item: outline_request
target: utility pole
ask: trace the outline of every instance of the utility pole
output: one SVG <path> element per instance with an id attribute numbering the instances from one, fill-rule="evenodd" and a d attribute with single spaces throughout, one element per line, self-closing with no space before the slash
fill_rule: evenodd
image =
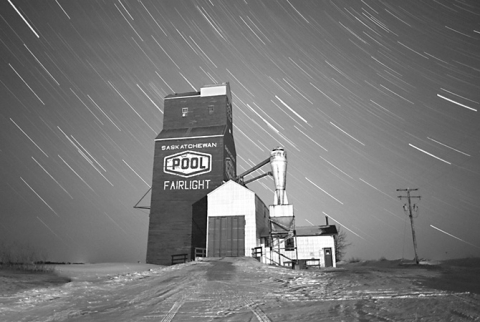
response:
<path id="1" fill-rule="evenodd" d="M 412 234 L 414 249 L 415 257 L 415 261 L 418 266 L 419 262 L 419 261 L 417 253 L 417 246 L 415 233 L 413 221 L 412 208 L 412 204 L 411 199 L 413 198 L 417 198 L 420 200 L 421 196 L 411 196 L 410 193 L 412 191 L 416 191 L 419 189 L 412 189 L 406 188 L 408 189 L 396 189 L 396 191 L 405 191 L 407 194 L 407 196 L 398 196 L 398 197 L 401 201 L 403 197 L 408 199 L 408 211 L 411 224 Z M 413 205 L 413 210 L 418 211 L 418 207 L 414 204 Z M 404 206 L 404 210 L 407 211 L 406 207 L 407 205 L 406 203 Z"/>

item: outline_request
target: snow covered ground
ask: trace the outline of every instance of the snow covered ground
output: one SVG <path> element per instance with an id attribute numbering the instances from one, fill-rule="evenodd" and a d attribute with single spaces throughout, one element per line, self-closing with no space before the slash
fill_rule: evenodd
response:
<path id="1" fill-rule="evenodd" d="M 322 269 L 294 270 L 264 265 L 249 258 L 217 258 L 166 267 L 142 264 L 117 264 L 67 265 L 56 266 L 56 272 L 64 278 L 59 280 L 50 276 L 45 280 L 20 287 L 21 278 L 0 274 L 0 321 L 263 321 L 480 321 L 480 262 L 477 258 L 438 263 L 425 262 L 418 266 L 399 261 L 378 261 L 344 264 L 335 269 Z M 33 283 L 34 277 L 23 278 L 23 284 Z M 16 291 L 12 287 L 12 280 L 16 280 Z"/>

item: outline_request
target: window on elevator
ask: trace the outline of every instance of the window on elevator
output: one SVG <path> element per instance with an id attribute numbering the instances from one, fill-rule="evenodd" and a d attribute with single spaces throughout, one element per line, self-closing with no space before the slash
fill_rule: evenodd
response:
<path id="1" fill-rule="evenodd" d="M 285 240 L 285 250 L 287 251 L 291 251 L 295 250 L 295 247 L 294 238 L 292 237 Z"/>

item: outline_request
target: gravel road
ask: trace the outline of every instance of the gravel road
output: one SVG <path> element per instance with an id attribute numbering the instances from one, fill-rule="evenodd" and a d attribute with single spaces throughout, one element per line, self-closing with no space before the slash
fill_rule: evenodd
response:
<path id="1" fill-rule="evenodd" d="M 350 264 L 334 269 L 320 269 L 294 270 L 261 264 L 250 258 L 217 258 L 166 267 L 156 266 L 140 266 L 120 274 L 118 266 L 112 271 L 116 274 L 78 275 L 78 269 L 71 283 L 33 288 L 0 297 L 0 321 L 184 321 L 348 321 L 480 321 L 480 293 L 475 289 L 470 289 L 478 277 L 478 268 L 464 269 L 461 273 L 465 282 L 468 275 L 473 281 L 452 288 L 452 268 L 406 265 L 391 261 Z M 68 268 L 61 272 L 68 275 Z"/>

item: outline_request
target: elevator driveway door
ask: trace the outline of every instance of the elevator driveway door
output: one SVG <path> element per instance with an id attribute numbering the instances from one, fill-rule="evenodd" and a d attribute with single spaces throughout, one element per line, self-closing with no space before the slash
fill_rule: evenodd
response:
<path id="1" fill-rule="evenodd" d="M 208 233 L 208 257 L 230 257 L 245 256 L 245 216 L 223 216 L 221 217 L 209 217 L 208 226 L 209 224 Z"/>

